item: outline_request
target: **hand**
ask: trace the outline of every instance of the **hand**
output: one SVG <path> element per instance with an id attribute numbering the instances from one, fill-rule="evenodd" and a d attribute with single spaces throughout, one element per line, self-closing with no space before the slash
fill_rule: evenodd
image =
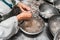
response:
<path id="1" fill-rule="evenodd" d="M 26 12 L 27 11 L 23 12 L 18 15 L 17 16 L 18 21 L 24 20 L 28 20 L 31 19 L 32 15 L 33 14 L 28 11 Z"/>
<path id="2" fill-rule="evenodd" d="M 30 9 L 31 8 L 26 5 L 20 2 L 20 3 L 17 4 L 18 7 L 23 11 L 29 11 Z"/>

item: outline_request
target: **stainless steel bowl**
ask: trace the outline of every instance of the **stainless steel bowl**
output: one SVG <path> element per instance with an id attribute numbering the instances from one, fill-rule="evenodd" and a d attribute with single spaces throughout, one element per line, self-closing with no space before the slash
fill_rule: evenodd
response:
<path id="1" fill-rule="evenodd" d="M 52 3 L 53 3 L 57 0 L 44 0 Z"/>
<path id="2" fill-rule="evenodd" d="M 52 16 L 49 20 L 48 24 L 49 26 L 49 28 L 53 36 L 55 36 L 55 35 L 60 28 L 60 15 L 54 15 L 56 16 Z"/>
<path id="3" fill-rule="evenodd" d="M 23 26 L 24 24 L 24 22 L 21 26 L 20 24 L 20 28 L 25 34 L 34 35 L 38 34 L 42 32 L 45 26 L 45 21 L 44 23 L 43 19 L 39 18 L 41 19 L 36 20 L 38 21 L 41 20 L 42 21 L 42 25 L 39 29 L 39 31 L 35 32 L 29 32 L 25 30 Z M 34 19 L 35 21 L 35 18 Z M 36 17 L 36 19 L 37 19 L 37 18 Z M 26 21 L 25 22 L 26 24 Z M 28 21 L 27 20 L 27 22 L 28 22 Z"/>
<path id="4" fill-rule="evenodd" d="M 39 7 L 40 11 L 40 15 L 45 18 L 50 18 L 51 16 L 59 14 L 58 10 L 56 8 L 49 4 L 45 3 L 41 4 Z"/>
<path id="5" fill-rule="evenodd" d="M 58 9 L 60 10 L 60 0 L 58 0 L 54 2 L 54 6 Z"/>
<path id="6" fill-rule="evenodd" d="M 55 35 L 54 38 L 54 40 L 60 40 L 60 28 Z"/>

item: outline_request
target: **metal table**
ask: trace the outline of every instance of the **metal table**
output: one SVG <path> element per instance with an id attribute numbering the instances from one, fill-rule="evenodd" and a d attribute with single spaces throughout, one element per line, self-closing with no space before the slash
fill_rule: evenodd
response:
<path id="1" fill-rule="evenodd" d="M 45 27 L 43 32 L 42 32 L 39 34 L 34 36 L 30 36 L 25 34 L 21 31 L 19 30 L 17 34 L 13 36 L 9 39 L 7 40 L 53 40 L 49 38 L 47 34 L 46 29 L 48 27 Z"/>

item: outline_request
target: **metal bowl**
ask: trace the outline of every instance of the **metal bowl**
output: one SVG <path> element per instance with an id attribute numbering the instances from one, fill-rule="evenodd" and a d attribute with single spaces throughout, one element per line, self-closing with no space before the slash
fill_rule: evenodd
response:
<path id="1" fill-rule="evenodd" d="M 53 3 L 57 0 L 45 0 L 43 1 L 47 1 Z"/>
<path id="2" fill-rule="evenodd" d="M 54 40 L 60 40 L 60 28 L 55 35 L 54 38 Z"/>
<path id="3" fill-rule="evenodd" d="M 31 27 L 35 26 L 35 27 L 38 27 L 38 26 L 36 26 L 36 24 L 35 25 L 33 25 L 35 23 L 32 21 L 32 23 L 29 23 L 29 21 L 31 21 L 30 19 L 29 21 L 24 21 L 25 22 L 20 25 L 20 28 L 25 34 L 34 35 L 41 33 L 43 30 L 44 29 L 45 23 L 44 23 L 43 19 L 40 18 L 40 19 L 34 18 L 32 20 L 35 20 L 38 21 L 41 24 L 41 28 L 40 25 L 39 25 L 39 31 L 36 31 L 36 32 L 30 32 L 28 30 L 31 30 L 32 31 L 35 30 L 35 28 L 32 29 L 31 28 L 26 31 L 26 28 L 28 28 L 30 26 Z M 26 23 L 28 24 L 26 25 Z M 31 26 L 30 24 L 32 24 Z M 37 23 L 37 24 L 39 24 Z M 27 25 L 29 25 L 27 26 Z M 33 23 L 33 24 L 32 23 Z M 42 24 L 41 24 L 42 23 Z M 26 25 L 26 26 L 25 26 Z M 32 25 L 33 25 L 33 26 Z"/>
<path id="4" fill-rule="evenodd" d="M 58 9 L 60 9 L 60 0 L 58 0 L 54 2 L 54 6 Z"/>
<path id="5" fill-rule="evenodd" d="M 46 18 L 50 18 L 51 16 L 59 14 L 58 10 L 56 8 L 49 4 L 45 3 L 41 4 L 39 7 L 40 11 L 40 15 L 42 15 L 42 17 Z"/>
<path id="6" fill-rule="evenodd" d="M 60 28 L 60 15 L 54 15 L 56 16 L 52 16 L 49 20 L 48 22 L 49 28 L 53 36 L 55 36 L 55 35 Z"/>

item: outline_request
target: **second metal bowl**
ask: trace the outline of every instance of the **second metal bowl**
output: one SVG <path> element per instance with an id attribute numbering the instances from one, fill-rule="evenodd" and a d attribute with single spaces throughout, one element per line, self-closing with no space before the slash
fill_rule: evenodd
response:
<path id="1" fill-rule="evenodd" d="M 54 40 L 60 40 L 60 28 L 55 35 L 54 38 Z"/>
<path id="2" fill-rule="evenodd" d="M 52 16 L 49 20 L 48 22 L 49 28 L 53 36 L 55 36 L 55 35 L 60 28 L 60 15 L 54 15 L 56 16 Z"/>
<path id="3" fill-rule="evenodd" d="M 45 3 L 41 4 L 39 7 L 40 11 L 40 15 L 42 15 L 42 17 L 46 18 L 50 18 L 51 16 L 59 14 L 58 10 L 56 8 L 49 4 Z"/>

